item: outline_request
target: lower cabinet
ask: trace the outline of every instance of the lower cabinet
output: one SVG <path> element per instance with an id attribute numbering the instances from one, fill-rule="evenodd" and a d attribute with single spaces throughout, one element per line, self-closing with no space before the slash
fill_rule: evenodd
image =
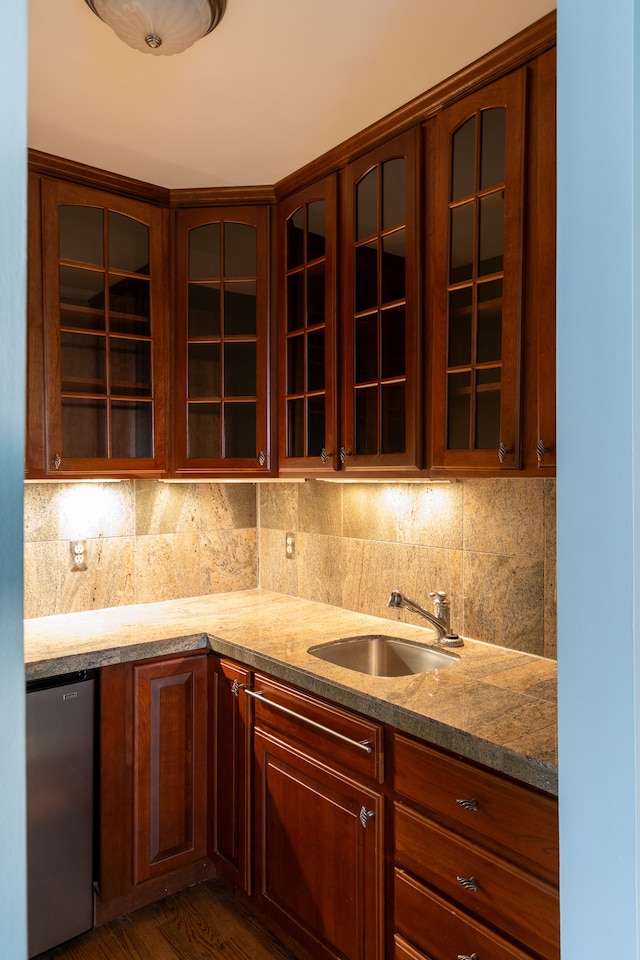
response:
<path id="1" fill-rule="evenodd" d="M 345 712 L 261 678 L 256 678 L 254 750 L 255 776 L 255 894 L 258 905 L 315 957 L 345 960 L 380 960 L 384 955 L 384 804 L 381 790 L 375 781 L 376 753 L 382 731 Z M 369 764 L 370 777 L 357 773 L 357 768 Z M 326 732 L 314 725 L 320 721 Z M 368 741 L 364 751 L 360 740 Z"/>
<path id="2" fill-rule="evenodd" d="M 213 864 L 207 857 L 207 654 L 198 654 L 108 666 L 101 669 L 100 702 L 100 821 L 99 892 L 95 917 L 99 923 L 134 909 L 196 881 L 213 875 Z"/>
<path id="3" fill-rule="evenodd" d="M 209 853 L 216 860 L 217 872 L 246 893 L 251 893 L 251 867 L 250 842 L 252 730 L 250 700 L 243 692 L 250 687 L 251 674 L 249 669 L 228 660 L 211 657 L 209 665 L 210 673 L 210 720 L 209 805 Z"/>
<path id="4" fill-rule="evenodd" d="M 198 653 L 103 667 L 100 692 L 100 863 L 96 923 L 101 923 L 217 873 L 250 898 L 264 918 L 319 960 L 559 960 L 558 847 L 557 806 L 555 798 L 220 656 Z"/>
<path id="5" fill-rule="evenodd" d="M 394 737 L 394 916 L 396 956 L 406 956 L 407 941 L 424 951 L 429 960 L 449 960 L 450 956 L 516 960 L 559 959 L 559 930 L 557 808 L 553 798 L 402 736 Z"/>

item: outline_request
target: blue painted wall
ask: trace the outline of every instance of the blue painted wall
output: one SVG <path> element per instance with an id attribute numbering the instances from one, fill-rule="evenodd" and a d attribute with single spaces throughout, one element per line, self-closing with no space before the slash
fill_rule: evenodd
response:
<path id="1" fill-rule="evenodd" d="M 22 570 L 24 439 L 24 363 L 26 256 L 26 124 L 27 0 L 0 3 L 0 35 L 2 42 L 0 61 L 0 234 L 0 448 L 2 455 L 0 502 L 0 614 L 2 629 L 0 646 L 0 956 L 12 960 L 26 957 L 25 829 L 24 814 L 24 665 L 22 635 Z"/>
<path id="2" fill-rule="evenodd" d="M 637 647 L 640 586 L 638 582 L 640 485 L 637 469 L 640 452 L 638 393 L 640 389 L 637 295 L 640 287 L 636 248 L 640 237 L 638 218 L 637 109 L 634 98 L 640 64 L 636 49 L 636 9 L 633 0 L 559 0 L 558 15 L 558 626 L 562 948 L 563 960 L 640 957 L 638 932 L 637 823 L 638 795 Z"/>

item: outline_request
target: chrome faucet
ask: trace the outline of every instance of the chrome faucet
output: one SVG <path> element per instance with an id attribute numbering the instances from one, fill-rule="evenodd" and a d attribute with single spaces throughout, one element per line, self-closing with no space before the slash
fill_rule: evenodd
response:
<path id="1" fill-rule="evenodd" d="M 399 609 L 405 609 L 426 619 L 437 630 L 437 645 L 457 648 L 464 645 L 464 640 L 450 630 L 450 603 L 447 599 L 446 593 L 442 591 L 432 592 L 428 595 L 434 600 L 435 613 L 431 613 L 416 602 L 406 597 L 399 591 L 393 590 L 387 602 L 387 606 Z"/>

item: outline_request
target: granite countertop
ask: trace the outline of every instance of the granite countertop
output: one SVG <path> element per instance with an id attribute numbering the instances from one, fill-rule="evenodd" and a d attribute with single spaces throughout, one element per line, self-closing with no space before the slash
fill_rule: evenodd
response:
<path id="1" fill-rule="evenodd" d="M 461 659 L 441 670 L 396 678 L 373 677 L 328 663 L 307 653 L 308 646 L 352 635 L 379 633 L 432 643 L 434 631 L 398 621 L 375 617 L 259 589 L 25 620 L 25 659 L 27 680 L 111 664 L 196 649 L 211 649 L 416 736 L 547 791 L 557 793 L 557 726 L 556 663 L 550 660 L 467 639 L 464 647 L 455 650 Z"/>

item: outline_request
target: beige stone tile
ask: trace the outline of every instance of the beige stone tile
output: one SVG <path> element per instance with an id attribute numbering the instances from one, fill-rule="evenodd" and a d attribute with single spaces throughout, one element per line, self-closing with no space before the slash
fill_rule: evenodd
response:
<path id="1" fill-rule="evenodd" d="M 24 617 L 30 618 L 55 615 L 59 612 L 60 588 L 60 572 L 58 541 L 45 541 L 41 542 L 25 543 L 24 548 Z"/>
<path id="2" fill-rule="evenodd" d="M 200 557 L 199 538 L 196 533 L 183 533 L 136 537 L 135 545 L 135 603 L 146 603 L 198 595 L 200 588 Z"/>
<path id="3" fill-rule="evenodd" d="M 201 584 L 198 592 L 202 595 L 226 591 L 252 589 L 258 586 L 257 532 L 254 528 L 244 530 L 213 530 L 201 535 L 199 544 L 201 568 Z"/>
<path id="4" fill-rule="evenodd" d="M 57 540 L 59 523 L 58 512 L 58 497 L 60 485 L 56 483 L 41 483 L 35 484 L 29 483 L 24 485 L 24 542 L 47 541 Z"/>
<path id="5" fill-rule="evenodd" d="M 135 481 L 135 530 L 137 536 L 194 532 L 198 529 L 198 484 L 169 484 L 146 480 Z"/>
<path id="6" fill-rule="evenodd" d="M 59 508 L 59 536 L 61 540 L 93 539 L 101 537 L 115 538 L 133 536 L 135 531 L 135 498 L 133 481 L 125 481 L 118 483 L 93 483 L 61 484 L 58 500 Z"/>
<path id="7" fill-rule="evenodd" d="M 462 547 L 462 483 L 439 484 L 426 482 L 424 483 L 354 484 L 344 486 L 344 535 L 361 539 L 379 540 L 458 549 Z"/>
<path id="8" fill-rule="evenodd" d="M 342 536 L 343 491 L 344 485 L 310 480 L 298 486 L 298 528 L 301 532 L 331 536 Z"/>
<path id="9" fill-rule="evenodd" d="M 210 483 L 212 484 L 195 484 L 198 524 L 200 531 L 222 530 L 255 528 L 257 524 L 257 485 L 252 483 L 238 484 Z"/>
<path id="10" fill-rule="evenodd" d="M 544 559 L 544 480 L 534 479 L 512 480 L 469 480 L 464 482 L 464 549 L 479 553 L 490 553 Z"/>
<path id="11" fill-rule="evenodd" d="M 355 539 L 343 539 L 342 544 L 342 601 L 340 605 L 346 609 L 388 618 L 395 618 L 394 612 L 388 609 L 386 605 L 390 591 L 398 581 L 398 556 L 397 545 L 374 541 Z"/>
<path id="12" fill-rule="evenodd" d="M 86 556 L 87 570 L 72 570 L 70 564 L 71 555 L 68 543 L 62 540 L 58 545 L 60 576 L 60 614 L 119 606 L 134 603 L 134 538 L 114 538 L 101 538 L 87 540 Z"/>
<path id="13" fill-rule="evenodd" d="M 544 483 L 545 548 L 544 601 L 544 656 L 557 659 L 557 593 L 556 518 L 556 479 L 546 479 Z"/>
<path id="14" fill-rule="evenodd" d="M 259 499 L 259 513 L 261 529 L 298 530 L 298 490 L 301 485 L 296 483 L 278 483 L 257 484 Z"/>
<path id="15" fill-rule="evenodd" d="M 342 600 L 342 575 L 340 567 L 341 545 L 340 538 L 315 534 L 297 533 L 296 554 L 298 566 L 298 597 L 339 606 Z"/>
<path id="16" fill-rule="evenodd" d="M 464 633 L 472 638 L 537 655 L 544 655 L 543 595 L 544 565 L 543 561 L 466 552 L 464 558 Z"/>
<path id="17" fill-rule="evenodd" d="M 293 559 L 287 559 L 285 553 L 285 535 L 283 530 L 277 529 L 272 530 L 264 527 L 259 532 L 260 584 L 262 588 L 293 596 L 298 596 L 298 573 L 299 565 L 297 553 Z"/>
<path id="18" fill-rule="evenodd" d="M 396 554 L 398 566 L 397 585 L 392 589 L 397 589 L 429 611 L 433 612 L 433 604 L 429 594 L 433 592 L 442 591 L 446 592 L 450 603 L 450 617 L 452 630 L 461 634 L 464 632 L 463 577 L 463 555 L 461 551 L 437 549 L 407 545 L 397 546 Z M 403 611 L 396 615 L 409 623 L 423 626 L 427 623 L 417 615 Z"/>

